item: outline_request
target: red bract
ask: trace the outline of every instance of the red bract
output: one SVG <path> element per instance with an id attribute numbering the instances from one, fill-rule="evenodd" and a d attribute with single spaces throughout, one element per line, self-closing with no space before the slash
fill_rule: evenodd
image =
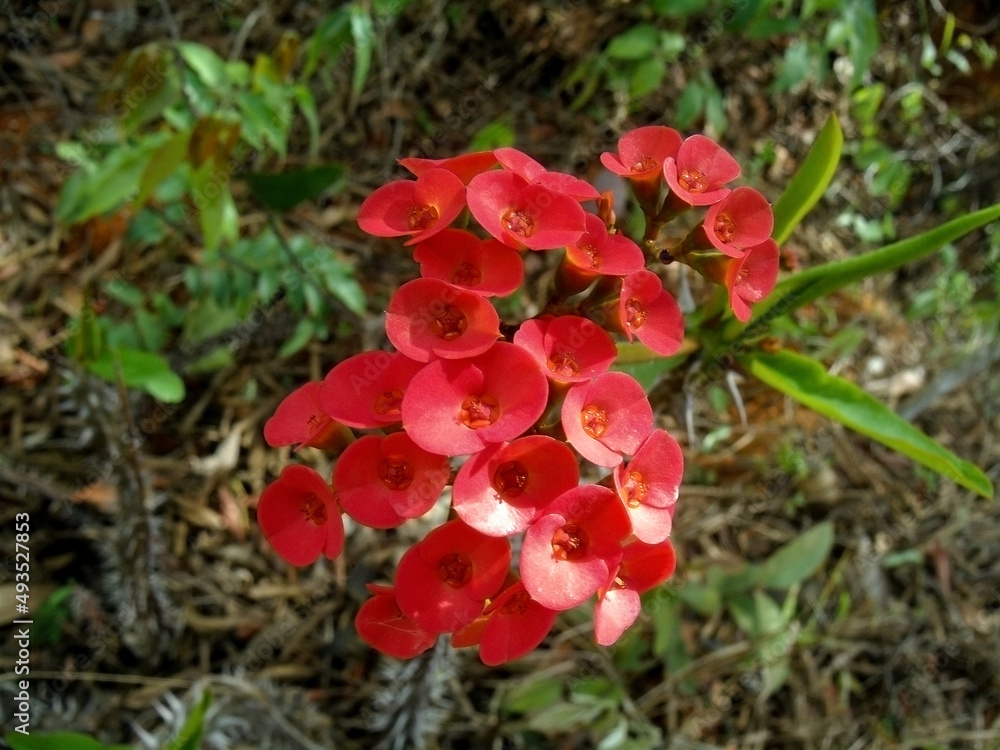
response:
<path id="1" fill-rule="evenodd" d="M 638 271 L 644 268 L 645 258 L 642 251 L 637 244 L 622 234 L 609 234 L 604 222 L 596 215 L 586 214 L 586 232 L 574 243 L 566 247 L 566 260 L 586 276 L 592 278 L 597 275 L 624 276 Z"/>
<path id="2" fill-rule="evenodd" d="M 401 613 L 397 604 L 393 588 L 374 584 L 365 584 L 372 596 L 360 607 L 355 620 L 355 628 L 361 638 L 382 653 L 398 659 L 409 659 L 430 648 L 436 640 L 436 635 L 428 632 Z"/>
<path id="3" fill-rule="evenodd" d="M 773 227 L 773 213 L 770 205 L 764 196 L 754 189 L 747 187 L 738 187 L 721 201 L 711 206 L 708 210 L 703 225 L 705 233 L 713 246 L 725 254 L 734 257 L 741 257 L 747 248 L 760 244 L 770 237 Z"/>
<path id="4" fill-rule="evenodd" d="M 706 257 L 695 257 L 691 265 L 701 273 L 716 282 L 725 286 L 729 296 L 729 304 L 736 318 L 742 322 L 747 322 L 751 316 L 751 305 L 763 299 L 772 292 L 777 280 L 780 262 L 779 248 L 773 239 L 769 238 L 762 243 L 748 249 L 742 257 L 736 258 L 719 254 L 711 254 Z"/>
<path id="5" fill-rule="evenodd" d="M 621 562 L 616 572 L 610 576 L 607 584 L 598 595 L 594 620 L 596 642 L 601 645 L 609 646 L 615 643 L 626 629 L 633 624 L 641 609 L 640 594 L 662 583 L 673 574 L 677 559 L 672 545 L 668 542 L 653 545 L 640 542 L 633 542 L 623 548 Z"/>
<path id="6" fill-rule="evenodd" d="M 487 666 L 496 666 L 519 658 L 529 653 L 541 643 L 549 632 L 558 614 L 556 610 L 545 607 L 530 597 L 520 580 L 505 588 L 487 607 L 487 619 L 479 639 L 480 658 Z"/>
<path id="7" fill-rule="evenodd" d="M 398 432 L 385 436 L 370 435 L 359 438 L 346 449 L 337 464 L 334 473 L 334 484 L 343 510 L 358 522 L 374 528 L 388 528 L 397 526 L 408 519 L 418 517 L 430 510 L 446 485 L 450 474 L 450 465 L 447 457 L 427 452 L 414 443 L 405 432 Z"/>
<path id="8" fill-rule="evenodd" d="M 552 318 L 539 318 L 524 322 L 514 337 L 514 343 L 528 351 L 549 378 L 562 382 L 583 382 L 607 371 L 617 356 L 617 349 L 614 342 L 605 330 L 589 319 L 578 316 L 565 315 Z"/>
<path id="9" fill-rule="evenodd" d="M 568 441 L 583 457 L 599 466 L 613 467 L 623 462 L 623 454 L 633 455 L 650 434 L 653 428 L 652 409 L 642 386 L 628 374 L 610 371 L 592 380 L 572 387 L 566 395 L 561 412 L 562 425 Z"/>
<path id="10" fill-rule="evenodd" d="M 367 429 L 382 427 L 401 420 L 400 410 L 402 399 L 411 379 L 425 365 L 401 354 L 381 351 L 368 351 L 353 356 L 338 364 L 326 375 L 320 395 L 320 400 L 324 410 L 344 424 L 354 428 Z"/>
<path id="11" fill-rule="evenodd" d="M 663 166 L 664 177 L 673 193 L 683 201 L 692 205 L 710 205 L 723 199 L 731 191 L 724 185 L 737 178 L 741 171 L 739 165 L 728 152 L 712 140 L 702 135 L 692 135 L 681 144 L 675 158 L 671 157 L 665 160 Z"/>
<path id="12" fill-rule="evenodd" d="M 470 458 L 460 469 L 454 481 L 453 492 L 453 508 L 460 518 L 474 528 L 491 536 L 505 536 L 523 532 L 535 518 L 541 508 L 579 483 L 579 472 L 576 457 L 565 443 L 546 436 L 537 435 L 517 439 L 512 442 L 490 445 Z"/>
<path id="13" fill-rule="evenodd" d="M 358 223 L 362 230 L 376 236 L 389 237 L 412 235 L 404 244 L 409 245 L 424 240 L 447 227 L 465 207 L 465 188 L 461 179 L 447 169 L 431 168 L 424 172 L 415 180 L 404 180 L 394 181 L 377 189 L 363 202 L 358 215 Z"/>
<path id="14" fill-rule="evenodd" d="M 400 286 L 390 300 L 386 314 L 386 332 L 389 339 L 400 352 L 415 360 L 427 362 L 436 357 L 454 359 L 475 356 L 487 351 L 500 336 L 498 314 L 492 305 L 480 295 L 454 286 L 438 279 L 415 279 Z"/>
<path id="15" fill-rule="evenodd" d="M 675 157 L 681 144 L 681 137 L 677 131 L 669 127 L 653 125 L 634 129 L 624 134 L 618 141 L 618 154 L 607 152 L 601 154 L 601 162 L 610 171 L 620 176 L 634 180 L 650 180 L 658 183 L 665 159 Z"/>
<path id="16" fill-rule="evenodd" d="M 316 471 L 301 465 L 289 465 L 284 468 L 278 478 L 264 489 L 259 499 L 257 510 L 257 518 L 263 534 L 277 554 L 292 565 L 303 566 L 312 563 L 322 554 L 332 559 L 340 555 L 344 544 L 344 527 L 337 501 L 326 481 Z"/>
<path id="17" fill-rule="evenodd" d="M 676 502 L 683 473 L 683 454 L 675 439 L 665 431 L 657 428 L 646 439 L 628 464 L 618 466 L 614 472 L 615 487 L 627 510 L 631 521 L 634 535 L 643 542 L 656 543 L 664 540 L 671 534 L 673 507 Z"/>
<path id="18" fill-rule="evenodd" d="M 512 171 L 530 182 L 546 187 L 554 192 L 566 195 L 578 201 L 597 200 L 600 196 L 599 191 L 587 182 L 568 174 L 548 171 L 544 166 L 526 154 L 514 148 L 504 147 L 493 152 L 501 165 L 506 169 Z"/>
<path id="19" fill-rule="evenodd" d="M 485 600 L 495 595 L 503 583 L 511 561 L 511 550 L 506 538 L 487 536 L 468 526 L 460 520 L 452 520 L 433 530 L 404 554 L 397 568 L 395 591 L 400 610 L 421 627 L 433 633 L 450 633 L 474 621 L 483 611 Z"/>
<path id="20" fill-rule="evenodd" d="M 447 455 L 475 454 L 491 443 L 499 443 L 521 435 L 543 414 L 548 394 L 547 380 L 529 353 L 514 344 L 498 342 L 485 354 L 461 361 L 437 360 L 427 365 L 412 381 L 402 403 L 403 425 L 415 442 L 431 452 Z"/>
<path id="21" fill-rule="evenodd" d="M 524 270 L 522 259 L 517 251 L 492 238 L 481 239 L 467 231 L 449 228 L 418 244 L 414 252 L 414 259 L 421 265 L 421 275 L 426 278 L 436 278 L 485 296 L 507 295 L 519 288 L 523 280 Z"/>
<path id="22" fill-rule="evenodd" d="M 498 164 L 497 159 L 492 151 L 480 151 L 442 159 L 429 159 L 414 157 L 399 159 L 398 163 L 416 176 L 420 176 L 430 169 L 441 168 L 453 173 L 466 185 L 475 175 L 490 169 Z"/>
<path id="23" fill-rule="evenodd" d="M 272 447 L 295 445 L 297 449 L 306 446 L 329 450 L 337 450 L 350 441 L 350 436 L 345 433 L 345 428 L 331 417 L 323 406 L 321 395 L 324 385 L 319 382 L 309 382 L 293 391 L 280 402 L 274 414 L 264 425 L 263 434 L 266 441 Z"/>
<path id="24" fill-rule="evenodd" d="M 528 181 L 513 172 L 503 170 L 482 173 L 473 178 L 468 187 L 467 198 L 470 211 L 482 227 L 500 242 L 517 249 L 548 250 L 574 243 L 585 230 L 585 213 L 578 202 L 566 195 Z"/>
<path id="25" fill-rule="evenodd" d="M 566 492 L 545 508 L 542 514 L 526 531 L 520 557 L 520 570 L 525 589 L 533 599 L 543 606 L 555 610 L 565 610 L 580 604 L 606 584 L 621 557 L 621 541 L 629 532 L 628 516 L 612 490 L 596 485 L 583 485 Z"/>
<path id="26" fill-rule="evenodd" d="M 646 269 L 624 278 L 619 303 L 619 313 L 622 326 L 630 341 L 635 337 L 655 352 L 667 356 L 675 353 L 683 342 L 683 316 L 674 298 L 663 289 L 662 282 L 656 274 Z"/>

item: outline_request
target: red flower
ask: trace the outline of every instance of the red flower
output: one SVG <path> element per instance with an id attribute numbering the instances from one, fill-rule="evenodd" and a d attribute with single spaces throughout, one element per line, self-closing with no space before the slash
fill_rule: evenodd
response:
<path id="1" fill-rule="evenodd" d="M 426 170 L 415 180 L 400 180 L 391 182 L 377 189 L 363 202 L 358 215 L 358 223 L 362 230 L 374 236 L 389 237 L 412 235 L 404 244 L 409 245 L 424 240 L 447 227 L 465 207 L 465 188 L 460 178 L 447 169 L 434 168 Z"/>
<path id="2" fill-rule="evenodd" d="M 641 610 L 640 594 L 655 587 L 669 578 L 675 570 L 676 558 L 671 542 L 666 541 L 656 545 L 639 542 L 632 542 L 623 548 L 621 562 L 616 572 L 610 576 L 607 585 L 599 592 L 594 619 L 596 642 L 601 645 L 609 646 L 615 643 L 626 629 L 632 625 Z"/>
<path id="3" fill-rule="evenodd" d="M 586 232 L 574 243 L 566 247 L 566 260 L 587 277 L 592 278 L 597 275 L 625 276 L 643 269 L 645 264 L 644 254 L 637 244 L 622 234 L 610 234 L 603 221 L 596 215 L 586 214 Z"/>
<path id="4" fill-rule="evenodd" d="M 738 187 L 721 201 L 713 205 L 708 209 L 703 225 L 704 231 L 712 245 L 723 253 L 732 257 L 741 257 L 747 248 L 760 244 L 769 238 L 773 228 L 773 212 L 765 197 L 757 191 L 748 187 Z"/>
<path id="5" fill-rule="evenodd" d="M 576 457 L 565 443 L 546 436 L 536 435 L 488 446 L 465 462 L 454 479 L 453 494 L 453 507 L 458 516 L 469 525 L 488 535 L 505 536 L 523 532 L 537 516 L 539 510 L 560 495 L 579 484 L 579 472 Z"/>
<path id="6" fill-rule="evenodd" d="M 619 313 L 622 326 L 630 341 L 635 337 L 655 352 L 665 356 L 675 353 L 683 342 L 683 316 L 674 298 L 663 289 L 662 282 L 656 274 L 646 269 L 624 278 L 619 303 Z"/>
<path id="7" fill-rule="evenodd" d="M 695 257 L 691 265 L 704 275 L 716 282 L 725 286 L 729 296 L 729 304 L 736 318 L 742 322 L 747 322 L 751 316 L 751 305 L 763 299 L 772 292 L 777 280 L 780 262 L 780 254 L 776 242 L 769 238 L 760 244 L 747 249 L 745 254 L 738 258 L 714 253 L 704 257 Z"/>
<path id="8" fill-rule="evenodd" d="M 324 385 L 320 382 L 309 382 L 289 393 L 279 404 L 274 414 L 264 425 L 263 434 L 266 441 L 271 447 L 295 445 L 297 450 L 303 446 L 308 446 L 336 452 L 349 442 L 352 437 L 343 425 L 334 420 L 323 407 L 321 395 Z"/>
<path id="9" fill-rule="evenodd" d="M 423 629 L 435 633 L 450 633 L 474 621 L 483 611 L 485 600 L 495 595 L 504 582 L 511 560 L 510 546 L 506 538 L 486 536 L 457 519 L 448 522 L 430 532 L 427 536 L 404 553 L 397 567 L 395 591 L 400 610 Z"/>
<path id="10" fill-rule="evenodd" d="M 373 528 L 391 528 L 399 525 L 408 519 L 418 517 L 430 510 L 446 485 L 450 474 L 450 465 L 447 457 L 430 453 L 417 446 L 405 432 L 397 432 L 386 436 L 368 435 L 360 438 L 347 448 L 337 463 L 334 473 L 334 484 L 343 510 L 358 522 Z"/>
<path id="11" fill-rule="evenodd" d="M 549 378 L 562 382 L 583 382 L 607 371 L 613 363 L 617 355 L 617 349 L 614 342 L 605 330 L 589 319 L 578 316 L 564 315 L 564 316 L 540 318 L 525 321 L 514 336 L 514 343 L 528 351 Z"/>
<path id="12" fill-rule="evenodd" d="M 431 647 L 436 640 L 436 635 L 428 632 L 401 613 L 397 604 L 393 588 L 374 584 L 365 584 L 372 596 L 360 607 L 355 620 L 355 627 L 358 634 L 362 639 L 382 653 L 398 659 L 411 659 Z"/>
<path id="13" fill-rule="evenodd" d="M 530 182 L 546 187 L 554 192 L 566 195 L 578 201 L 597 200 L 600 196 L 599 191 L 587 182 L 568 174 L 548 171 L 544 166 L 526 154 L 514 148 L 506 147 L 494 150 L 494 154 L 504 168 L 517 174 Z"/>
<path id="14" fill-rule="evenodd" d="M 259 499 L 257 510 L 257 518 L 263 534 L 277 554 L 292 565 L 301 566 L 311 564 L 322 554 L 331 559 L 339 556 L 344 546 L 344 527 L 337 501 L 326 481 L 314 470 L 302 465 L 289 465 L 284 468 L 278 478 L 264 489 Z"/>
<path id="15" fill-rule="evenodd" d="M 553 191 L 541 185 L 529 182 L 515 173 L 503 170 L 482 173 L 473 178 L 468 187 L 467 196 L 470 211 L 482 227 L 500 242 L 517 249 L 526 247 L 533 250 L 544 250 L 558 248 L 575 242 L 585 230 L 585 212 L 575 200 L 564 194 Z"/>
<path id="16" fill-rule="evenodd" d="M 692 135 L 681 144 L 675 158 L 669 157 L 664 161 L 663 168 L 664 177 L 673 193 L 684 201 L 692 205 L 710 205 L 723 199 L 731 191 L 723 185 L 739 177 L 741 170 L 739 165 L 729 153 L 708 137 L 701 135 Z"/>
<path id="17" fill-rule="evenodd" d="M 612 490 L 597 485 L 582 485 L 566 492 L 544 509 L 543 514 L 526 530 L 520 557 L 520 570 L 525 589 L 535 601 L 547 608 L 561 611 L 578 605 L 606 585 L 610 574 L 617 566 L 621 556 L 621 541 L 629 532 L 628 516 Z"/>
<path id="18" fill-rule="evenodd" d="M 512 293 L 520 287 L 523 281 L 524 269 L 522 259 L 517 251 L 492 238 L 482 240 L 467 231 L 449 228 L 418 244 L 413 257 L 421 266 L 421 275 L 426 278 L 436 278 L 484 296 L 504 296 Z"/>
<path id="19" fill-rule="evenodd" d="M 556 610 L 548 608 L 531 598 L 521 581 L 516 581 L 491 601 L 486 610 L 486 621 L 479 639 L 480 657 L 483 663 L 489 666 L 497 666 L 522 657 L 537 647 L 550 631 L 558 614 Z"/>
<path id="20" fill-rule="evenodd" d="M 620 465 L 613 472 L 615 487 L 627 510 L 631 521 L 634 535 L 643 542 L 658 543 L 668 538 L 672 529 L 673 506 L 676 502 L 683 473 L 683 455 L 680 447 L 671 435 L 664 430 L 656 429 L 646 439 L 628 464 Z"/>
<path id="21" fill-rule="evenodd" d="M 653 430 L 652 408 L 641 385 L 628 374 L 610 371 L 588 382 L 573 386 L 566 395 L 562 408 L 561 419 L 568 442 L 585 458 L 599 466 L 614 467 L 623 462 L 623 454 L 633 455 Z"/>
<path id="22" fill-rule="evenodd" d="M 603 152 L 600 158 L 603 165 L 612 172 L 620 176 L 634 180 L 650 180 L 658 182 L 666 159 L 676 157 L 682 138 L 676 130 L 663 126 L 652 125 L 634 129 L 622 135 L 618 142 L 618 153 Z"/>
<path id="23" fill-rule="evenodd" d="M 475 175 L 488 170 L 497 165 L 497 159 L 492 151 L 480 151 L 442 159 L 430 159 L 415 157 L 399 158 L 398 163 L 416 176 L 420 176 L 430 169 L 439 168 L 452 172 L 466 185 Z"/>
<path id="24" fill-rule="evenodd" d="M 405 355 L 415 360 L 427 362 L 436 357 L 455 359 L 479 355 L 489 349 L 500 335 L 498 314 L 492 305 L 480 295 L 454 286 L 438 279 L 423 278 L 410 281 L 398 288 L 390 300 L 386 314 L 386 333 L 393 345 Z"/>
<path id="25" fill-rule="evenodd" d="M 534 424 L 544 411 L 548 394 L 547 380 L 531 356 L 519 346 L 499 341 L 486 353 L 467 360 L 437 360 L 427 365 L 412 381 L 402 403 L 403 424 L 414 441 L 430 452 L 446 455 L 474 454 L 490 443 L 499 443 L 517 437 Z"/>
<path id="26" fill-rule="evenodd" d="M 320 395 L 320 401 L 325 411 L 346 425 L 361 429 L 379 428 L 400 421 L 401 417 L 400 409 L 403 396 L 412 378 L 425 365 L 397 352 L 369 351 L 352 356 L 338 364 L 326 375 Z"/>

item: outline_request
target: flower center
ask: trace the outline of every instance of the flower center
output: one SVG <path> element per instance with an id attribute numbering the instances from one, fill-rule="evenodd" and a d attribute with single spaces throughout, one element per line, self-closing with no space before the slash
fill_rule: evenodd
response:
<path id="1" fill-rule="evenodd" d="M 523 614 L 531 600 L 530 595 L 525 591 L 518 591 L 510 597 L 500 609 L 500 613 L 506 615 L 516 615 Z"/>
<path id="2" fill-rule="evenodd" d="M 637 330 L 645 323 L 647 316 L 647 312 L 643 304 L 633 297 L 625 303 L 626 323 L 630 330 Z"/>
<path id="3" fill-rule="evenodd" d="M 395 415 L 400 413 L 401 409 L 401 403 L 404 393 L 400 390 L 396 389 L 391 391 L 385 391 L 375 398 L 373 408 L 376 414 L 385 415 Z"/>
<path id="4" fill-rule="evenodd" d="M 448 305 L 441 311 L 434 314 L 434 319 L 432 323 L 432 327 L 436 335 L 448 341 L 456 339 L 464 333 L 468 326 L 468 321 L 466 315 L 459 309 L 452 305 Z"/>
<path id="5" fill-rule="evenodd" d="M 459 588 L 465 585 L 472 578 L 472 563 L 466 556 L 459 553 L 451 553 L 441 558 L 438 563 L 438 574 L 441 580 L 452 588 Z"/>
<path id="6" fill-rule="evenodd" d="M 510 210 L 504 214 L 502 220 L 503 226 L 514 235 L 526 238 L 532 236 L 536 229 L 534 220 L 531 215 L 523 211 L 515 210 Z"/>
<path id="7" fill-rule="evenodd" d="M 606 433 L 608 425 L 608 421 L 606 413 L 604 409 L 595 405 L 587 405 L 581 413 L 581 423 L 584 430 L 591 438 L 598 439 Z"/>
<path id="8" fill-rule="evenodd" d="M 322 525 L 326 523 L 327 519 L 327 513 L 326 504 L 313 493 L 310 493 L 303 498 L 302 502 L 301 511 L 306 519 L 317 525 Z"/>
<path id="9" fill-rule="evenodd" d="M 616 576 L 608 590 L 617 590 L 626 589 L 627 585 L 621 577 Z"/>
<path id="10" fill-rule="evenodd" d="M 678 184 L 684 189 L 689 192 L 696 193 L 701 193 L 705 192 L 708 186 L 704 173 L 700 170 L 696 169 L 683 169 L 678 176 Z"/>
<path id="11" fill-rule="evenodd" d="M 425 204 L 412 206 L 409 210 L 407 224 L 410 230 L 418 231 L 426 229 L 434 223 L 438 218 L 439 214 L 437 208 L 433 206 Z"/>
<path id="12" fill-rule="evenodd" d="M 634 508 L 638 507 L 647 493 L 648 487 L 641 473 L 633 470 L 628 473 L 626 480 L 621 489 L 626 503 L 629 507 Z"/>
<path id="13" fill-rule="evenodd" d="M 558 352 L 552 354 L 547 360 L 547 365 L 550 371 L 561 377 L 574 377 L 579 375 L 581 368 L 572 352 Z"/>
<path id="14" fill-rule="evenodd" d="M 727 215 L 723 214 L 719 214 L 715 219 L 714 230 L 719 240 L 725 244 L 731 243 L 735 235 L 736 225 L 734 221 Z"/>
<path id="15" fill-rule="evenodd" d="M 579 249 L 587 256 L 591 268 L 596 269 L 601 267 L 601 258 L 599 250 L 592 244 L 589 244 Z"/>
<path id="16" fill-rule="evenodd" d="M 410 464 L 404 460 L 397 458 L 389 458 L 382 461 L 378 468 L 378 473 L 379 477 L 385 486 L 391 490 L 404 490 L 411 484 L 414 476 L 414 471 Z"/>
<path id="17" fill-rule="evenodd" d="M 643 155 L 641 159 L 635 162 L 631 165 L 630 170 L 633 173 L 638 173 L 646 171 L 657 166 L 657 162 L 647 155 Z"/>
<path id="18" fill-rule="evenodd" d="M 505 498 L 510 499 L 519 496 L 523 491 L 528 481 L 527 469 L 518 461 L 510 461 L 499 466 L 494 473 L 492 484 L 495 490 Z"/>
<path id="19" fill-rule="evenodd" d="M 476 286 L 482 281 L 482 274 L 480 269 L 467 262 L 463 262 L 455 271 L 452 276 L 452 283 L 465 286 Z"/>
<path id="20" fill-rule="evenodd" d="M 588 540 L 585 531 L 576 524 L 570 523 L 563 526 L 554 533 L 551 543 L 554 557 L 558 560 L 569 561 L 575 561 L 583 557 L 586 551 Z"/>
<path id="21" fill-rule="evenodd" d="M 479 429 L 489 426 L 497 420 L 500 414 L 499 404 L 496 399 L 488 395 L 478 396 L 474 395 L 466 398 L 462 403 L 459 415 L 460 422 L 471 429 Z"/>

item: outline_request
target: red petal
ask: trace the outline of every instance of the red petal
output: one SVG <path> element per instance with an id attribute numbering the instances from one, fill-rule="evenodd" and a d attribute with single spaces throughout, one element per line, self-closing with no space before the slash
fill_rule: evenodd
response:
<path id="1" fill-rule="evenodd" d="M 520 580 L 508 587 L 491 603 L 489 618 L 480 638 L 480 658 L 487 666 L 496 666 L 524 656 L 541 644 L 553 625 L 558 613 L 529 598 Z"/>
<path id="2" fill-rule="evenodd" d="M 424 630 L 403 615 L 397 606 L 392 588 L 382 587 L 382 589 L 360 607 L 355 622 L 355 628 L 362 639 L 382 653 L 395 658 L 409 659 L 430 648 L 436 640 L 436 636 Z"/>
<path id="3" fill-rule="evenodd" d="M 598 644 L 604 646 L 613 645 L 621 636 L 636 620 L 641 610 L 641 602 L 638 592 L 628 589 L 610 589 L 603 596 L 598 598 L 594 614 L 595 639 Z"/>
<path id="4" fill-rule="evenodd" d="M 266 442 L 272 447 L 306 444 L 313 440 L 329 426 L 332 421 L 322 405 L 320 396 L 323 386 L 321 382 L 309 382 L 292 391 L 280 402 L 273 415 L 265 424 L 263 431 Z"/>
<path id="5" fill-rule="evenodd" d="M 325 386 L 320 395 L 322 406 L 328 414 L 348 426 L 363 429 L 380 427 L 400 420 L 399 403 L 413 376 L 425 365 L 401 354 L 381 351 L 369 351 L 354 355 L 335 366 L 327 375 L 324 381 Z"/>
<path id="6" fill-rule="evenodd" d="M 284 468 L 278 478 L 264 489 L 258 502 L 257 517 L 262 532 L 277 554 L 292 565 L 303 566 L 314 562 L 321 553 L 329 557 L 336 557 L 342 552 L 344 533 L 340 511 L 328 484 L 312 469 L 299 465 L 289 465 Z M 324 518 L 319 522 L 309 519 L 310 512 L 313 518 Z"/>

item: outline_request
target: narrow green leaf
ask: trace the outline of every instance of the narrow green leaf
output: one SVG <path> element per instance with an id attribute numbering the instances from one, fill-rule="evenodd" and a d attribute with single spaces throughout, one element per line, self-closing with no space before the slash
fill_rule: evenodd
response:
<path id="1" fill-rule="evenodd" d="M 192 174 L 192 198 L 199 211 L 199 220 L 205 249 L 210 252 L 216 250 L 223 240 L 234 242 L 238 233 L 238 213 L 235 206 L 229 184 L 230 174 L 227 168 L 216 167 L 215 160 L 210 160 Z"/>
<path id="2" fill-rule="evenodd" d="M 201 745 L 201 740 L 204 729 L 205 716 L 211 702 L 211 692 L 206 689 L 203 693 L 198 703 L 189 715 L 176 738 L 167 746 L 165 750 L 197 750 Z"/>
<path id="3" fill-rule="evenodd" d="M 607 47 L 605 52 L 608 57 L 618 60 L 637 61 L 648 58 L 657 48 L 659 44 L 659 32 L 653 24 L 639 24 L 612 38 Z"/>
<path id="4" fill-rule="evenodd" d="M 313 199 L 332 187 L 342 187 L 346 169 L 338 163 L 276 173 L 251 173 L 247 175 L 247 180 L 254 196 L 270 209 L 280 212 L 289 211 L 301 203 Z"/>
<path id="5" fill-rule="evenodd" d="M 832 523 L 825 521 L 809 529 L 778 549 L 764 562 L 757 567 L 755 576 L 757 584 L 772 589 L 787 589 L 806 580 L 818 571 L 829 555 L 834 541 L 834 531 Z"/>
<path id="6" fill-rule="evenodd" d="M 372 19 L 368 11 L 359 5 L 355 4 L 351 6 L 351 32 L 355 47 L 355 66 L 352 79 L 352 97 L 356 100 L 362 92 L 370 70 L 374 45 L 374 29 Z"/>
<path id="7" fill-rule="evenodd" d="M 794 229 L 822 196 L 830 182 L 839 162 L 843 144 L 843 135 L 836 115 L 831 114 L 802 164 L 774 206 L 774 239 L 780 245 L 786 241 Z"/>
<path id="8" fill-rule="evenodd" d="M 540 678 L 526 680 L 517 684 L 504 696 L 503 703 L 505 709 L 512 713 L 523 714 L 543 709 L 559 701 L 562 696 L 562 681 L 552 677 L 538 677 Z"/>
<path id="9" fill-rule="evenodd" d="M 789 313 L 806 304 L 846 286 L 870 276 L 891 271 L 905 264 L 926 256 L 959 238 L 1000 218 L 1000 203 L 949 221 L 916 237 L 905 239 L 874 251 L 851 258 L 821 265 L 782 280 L 767 298 L 754 306 L 752 320 L 747 329 L 756 333 L 766 334 L 768 320 Z"/>
<path id="10" fill-rule="evenodd" d="M 883 444 L 988 499 L 993 497 L 993 485 L 978 467 L 961 459 L 852 383 L 827 373 L 817 361 L 786 350 L 773 354 L 756 351 L 740 358 L 741 364 L 752 374 L 767 384 L 807 406 Z"/>

